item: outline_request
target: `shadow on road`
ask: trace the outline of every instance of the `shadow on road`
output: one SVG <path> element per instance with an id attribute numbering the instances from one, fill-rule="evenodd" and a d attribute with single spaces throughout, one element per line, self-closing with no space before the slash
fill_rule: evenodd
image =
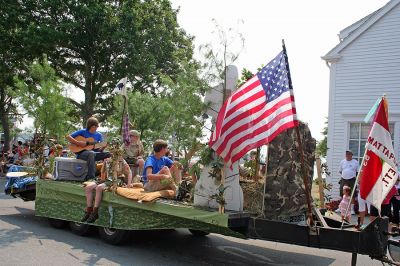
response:
<path id="1" fill-rule="evenodd" d="M 214 234 L 206 237 L 194 237 L 186 230 L 168 230 L 138 231 L 131 234 L 130 241 L 124 246 L 115 247 L 102 242 L 96 234 L 88 237 L 83 237 L 75 235 L 67 229 L 57 229 L 50 227 L 46 219 L 34 216 L 34 210 L 27 208 L 15 207 L 16 213 L 5 215 L 0 215 L 0 220 L 12 225 L 13 229 L 0 229 L 0 248 L 16 244 L 29 238 L 37 238 L 40 244 L 49 241 L 61 242 L 70 246 L 72 250 L 87 253 L 86 259 L 78 262 L 90 265 L 98 263 L 100 259 L 105 258 L 115 263 L 123 265 L 130 264 L 158 264 L 163 261 L 165 265 L 192 264 L 194 260 L 200 264 L 227 265 L 306 265 L 327 265 L 331 265 L 334 259 L 325 257 L 278 250 L 262 247 L 248 243 L 239 243 Z"/>

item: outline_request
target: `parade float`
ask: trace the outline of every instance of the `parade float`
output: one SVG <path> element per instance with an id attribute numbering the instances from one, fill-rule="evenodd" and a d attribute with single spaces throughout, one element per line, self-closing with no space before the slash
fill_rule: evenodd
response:
<path id="1" fill-rule="evenodd" d="M 328 209 L 315 207 L 310 196 L 314 168 L 315 152 L 315 142 L 307 125 L 299 121 L 296 127 L 291 127 L 284 130 L 268 143 L 268 148 L 265 175 L 260 179 L 243 182 L 237 161 L 229 165 L 221 161 L 219 156 L 212 152 L 207 163 L 205 162 L 193 190 L 193 200 L 189 202 L 176 200 L 176 191 L 145 192 L 140 185 L 129 188 L 113 185 L 104 193 L 99 211 L 99 219 L 93 223 L 80 222 L 86 204 L 85 193 L 80 178 L 85 176 L 85 163 L 75 159 L 56 159 L 51 179 L 43 172 L 34 182 L 20 188 L 10 188 L 10 194 L 26 200 L 35 200 L 35 214 L 49 219 L 51 225 L 58 228 L 69 226 L 77 235 L 88 235 L 90 231 L 97 229 L 102 239 L 111 244 L 119 244 L 124 242 L 132 231 L 143 230 L 187 228 L 194 236 L 203 236 L 212 233 L 246 239 L 258 239 L 311 247 L 344 251 L 352 254 L 352 265 L 356 265 L 357 254 L 368 255 L 374 259 L 393 264 L 400 260 L 400 243 L 389 230 L 389 222 L 387 217 L 379 217 L 362 229 L 356 229 L 354 225 L 344 222 Z M 238 70 L 232 68 L 228 73 L 226 88 L 234 90 Z M 9 172 L 8 177 L 15 184 L 34 175 L 24 171 L 19 178 L 17 172 Z M 24 188 L 31 193 L 22 197 Z M 111 171 L 112 183 L 116 178 Z M 208 99 L 218 98 L 209 94 Z M 57 171 L 63 171 L 62 175 Z"/>

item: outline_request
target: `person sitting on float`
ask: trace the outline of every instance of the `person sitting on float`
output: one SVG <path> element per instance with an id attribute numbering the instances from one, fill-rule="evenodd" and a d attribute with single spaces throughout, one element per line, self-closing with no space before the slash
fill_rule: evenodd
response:
<path id="1" fill-rule="evenodd" d="M 130 132 L 129 130 L 129 135 L 130 141 L 128 145 L 124 143 L 122 147 L 124 151 L 124 158 L 131 168 L 131 170 L 134 176 L 143 172 L 144 164 L 145 162 L 143 158 L 144 156 L 144 149 L 142 141 L 140 139 L 140 133 L 136 130 L 131 130 Z M 136 173 L 136 171 L 137 166 L 138 167 L 138 171 Z"/>
<path id="2" fill-rule="evenodd" d="M 120 151 L 121 155 L 116 155 L 114 154 L 112 158 L 105 159 L 103 165 L 101 169 L 101 175 L 100 180 L 93 180 L 85 183 L 85 187 L 86 201 L 87 206 L 85 212 L 85 214 L 81 221 L 82 222 L 92 223 L 98 219 L 99 215 L 98 213 L 102 198 L 103 191 L 109 188 L 113 184 L 112 175 L 115 168 L 116 172 L 117 178 L 124 182 L 124 186 L 128 187 L 132 187 L 132 173 L 128 164 L 122 157 L 122 151 Z M 113 168 L 113 158 L 118 158 L 117 164 L 114 169 Z M 94 206 L 93 205 L 93 191 L 96 191 L 95 195 Z"/>
<path id="3" fill-rule="evenodd" d="M 159 139 L 154 142 L 153 147 L 153 154 L 148 157 L 145 163 L 143 172 L 144 190 L 150 192 L 168 189 L 171 190 L 177 191 L 177 186 L 180 182 L 179 168 L 174 165 L 173 161 L 169 158 L 165 156 L 168 150 L 168 145 L 166 141 L 161 139 Z"/>

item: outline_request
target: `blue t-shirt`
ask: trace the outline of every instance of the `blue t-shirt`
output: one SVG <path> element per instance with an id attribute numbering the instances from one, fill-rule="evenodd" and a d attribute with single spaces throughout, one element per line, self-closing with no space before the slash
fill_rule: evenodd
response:
<path id="1" fill-rule="evenodd" d="M 164 166 L 171 167 L 173 163 L 173 161 L 167 157 L 165 156 L 164 156 L 159 159 L 157 159 L 154 155 L 150 155 L 147 159 L 144 166 L 143 176 L 143 180 L 145 184 L 148 180 L 147 177 L 146 170 L 148 167 L 152 167 L 152 174 L 155 174 L 159 172 Z"/>
<path id="2" fill-rule="evenodd" d="M 90 131 L 86 129 L 82 129 L 72 133 L 71 136 L 71 137 L 76 138 L 78 136 L 83 136 L 85 138 L 92 138 L 97 142 L 102 142 L 103 140 L 102 134 L 98 132 L 92 133 L 88 132 Z"/>

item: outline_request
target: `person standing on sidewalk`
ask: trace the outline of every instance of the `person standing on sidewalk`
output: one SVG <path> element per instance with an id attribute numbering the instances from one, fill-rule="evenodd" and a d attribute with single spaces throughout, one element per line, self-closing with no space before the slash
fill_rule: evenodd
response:
<path id="1" fill-rule="evenodd" d="M 340 162 L 339 173 L 341 174 L 340 187 L 340 196 L 343 197 L 343 187 L 346 185 L 350 187 L 352 191 L 355 185 L 356 177 L 358 173 L 359 165 L 357 160 L 353 159 L 353 153 L 351 150 L 347 150 L 345 154 L 345 159 L 344 159 Z M 352 200 L 351 213 L 352 214 L 354 214 L 354 197 L 357 195 L 354 195 Z"/>

